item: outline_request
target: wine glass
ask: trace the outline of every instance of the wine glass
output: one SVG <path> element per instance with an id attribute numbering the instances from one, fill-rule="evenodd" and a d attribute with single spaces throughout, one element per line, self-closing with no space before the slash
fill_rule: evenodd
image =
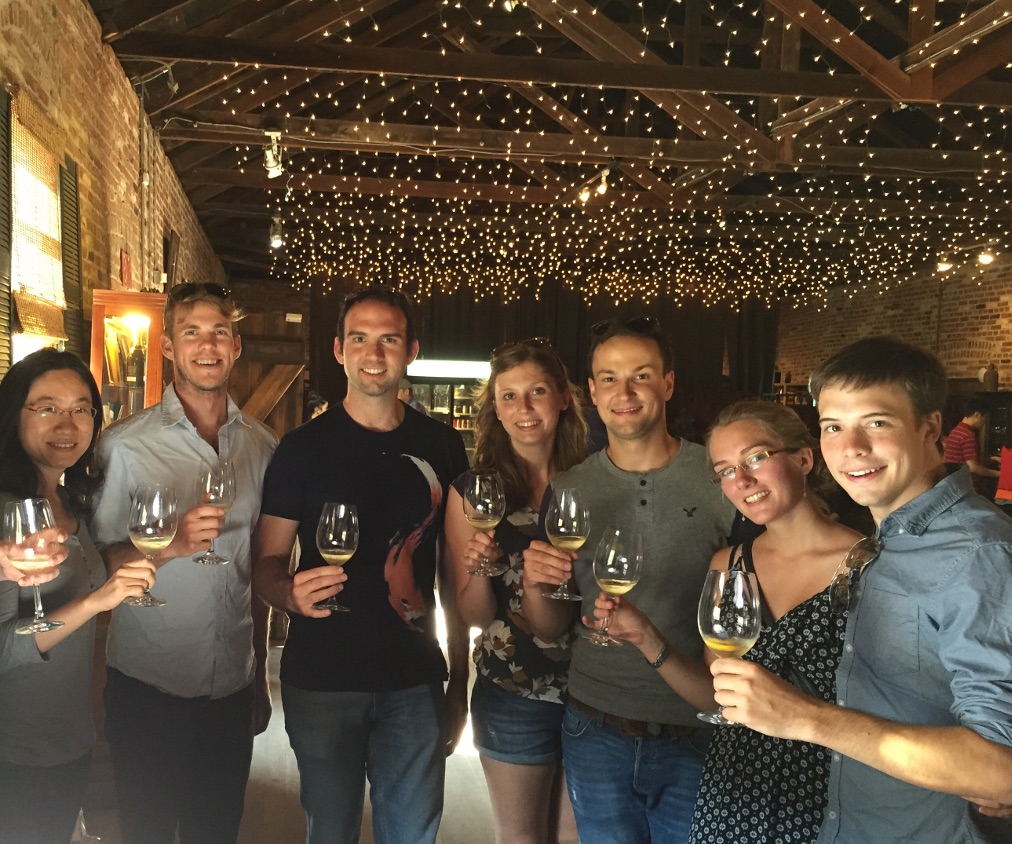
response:
<path id="1" fill-rule="evenodd" d="M 598 546 L 594 557 L 593 570 L 595 578 L 601 590 L 612 597 L 625 594 L 633 588 L 640 578 L 643 556 L 642 538 L 640 534 L 623 529 L 608 528 Z M 592 632 L 585 634 L 585 638 L 595 645 L 606 647 L 620 647 L 624 642 L 609 635 L 608 630 L 611 618 L 610 613 L 604 620 L 600 628 Z"/>
<path id="2" fill-rule="evenodd" d="M 153 562 L 156 554 L 170 545 L 174 539 L 178 524 L 177 504 L 174 489 L 170 486 L 151 484 L 141 484 L 132 496 L 128 524 L 128 534 L 131 542 L 146 558 Z M 156 607 L 165 605 L 166 601 L 153 596 L 147 588 L 141 596 L 124 598 L 123 604 L 140 607 Z"/>
<path id="3" fill-rule="evenodd" d="M 473 469 L 466 473 L 464 483 L 463 508 L 465 518 L 470 525 L 478 531 L 484 532 L 494 529 L 505 515 L 506 503 L 502 480 L 498 472 L 491 469 Z M 469 575 L 482 576 L 499 576 L 509 567 L 503 558 L 494 561 L 483 555 L 473 568 L 468 569 Z"/>
<path id="4" fill-rule="evenodd" d="M 235 496 L 235 476 L 232 461 L 223 460 L 215 464 L 203 464 L 197 483 L 198 502 L 221 508 L 227 512 L 233 504 Z M 205 565 L 223 565 L 229 562 L 228 558 L 223 557 L 214 551 L 214 539 L 212 538 L 206 551 L 193 557 L 193 561 Z"/>
<path id="5" fill-rule="evenodd" d="M 347 563 L 357 550 L 359 539 L 359 526 L 356 506 L 329 502 L 324 504 L 316 531 L 316 540 L 318 551 L 328 565 L 341 566 Z M 327 609 L 338 612 L 349 612 L 348 608 L 339 603 L 336 594 L 313 604 L 316 609 Z"/>
<path id="6" fill-rule="evenodd" d="M 578 551 L 586 541 L 590 528 L 588 511 L 581 502 L 577 490 L 570 488 L 562 488 L 555 491 L 546 513 L 545 522 L 545 529 L 550 542 L 556 549 L 567 552 Z M 581 601 L 583 597 L 570 589 L 571 577 L 554 589 L 544 593 L 545 597 L 558 600 Z"/>
<path id="7" fill-rule="evenodd" d="M 6 503 L 4 513 L 4 538 L 13 544 L 6 555 L 13 566 L 26 575 L 52 565 L 50 557 L 45 553 L 46 541 L 41 532 L 56 527 L 55 517 L 47 498 L 32 498 Z M 31 634 L 48 631 L 62 626 L 64 622 L 46 619 L 43 612 L 39 585 L 33 585 L 34 607 L 34 619 L 20 621 L 15 628 L 17 634 Z"/>
<path id="8" fill-rule="evenodd" d="M 725 570 L 711 570 L 707 574 L 699 604 L 697 618 L 699 631 L 707 647 L 721 656 L 740 657 L 750 650 L 758 638 L 761 626 L 761 611 L 758 585 L 754 574 L 738 569 Z M 719 709 L 715 712 L 696 713 L 698 718 L 712 724 L 727 726 L 737 726 L 732 722 L 726 720 Z"/>

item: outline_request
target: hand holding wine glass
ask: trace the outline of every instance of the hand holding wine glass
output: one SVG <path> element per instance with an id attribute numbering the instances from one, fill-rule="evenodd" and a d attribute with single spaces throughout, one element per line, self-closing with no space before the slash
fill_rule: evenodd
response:
<path id="1" fill-rule="evenodd" d="M 173 487 L 154 484 L 141 484 L 132 496 L 128 524 L 128 535 L 133 545 L 153 564 L 155 555 L 172 544 L 178 525 L 178 517 L 176 497 Z M 165 601 L 150 594 L 146 588 L 141 596 L 125 598 L 123 603 L 139 607 L 156 607 L 165 605 Z"/>
<path id="2" fill-rule="evenodd" d="M 711 570 L 707 574 L 699 604 L 697 618 L 699 631 L 707 648 L 723 657 L 741 657 L 756 643 L 761 629 L 761 611 L 758 586 L 754 574 L 738 569 L 724 570 Z M 715 712 L 698 713 L 697 717 L 709 723 L 726 726 L 735 726 L 734 722 L 727 721 L 719 710 Z"/>
<path id="3" fill-rule="evenodd" d="M 466 473 L 464 481 L 463 509 L 466 521 L 477 531 L 484 532 L 492 530 L 497 526 L 505 514 L 506 505 L 502 479 L 497 471 L 490 469 L 473 469 Z M 493 560 L 487 555 L 482 555 L 475 566 L 467 569 L 468 573 L 475 576 L 497 576 L 503 574 L 509 566 L 501 559 Z"/>
<path id="4" fill-rule="evenodd" d="M 641 534 L 623 529 L 607 528 L 598 546 L 595 555 L 593 566 L 595 578 L 601 590 L 610 596 L 617 596 L 625 594 L 631 590 L 639 580 L 643 557 L 643 546 Z M 623 644 L 622 640 L 612 637 L 608 631 L 611 615 L 609 613 L 598 630 L 585 634 L 585 638 L 595 645 L 606 647 L 617 647 Z"/>
<path id="5" fill-rule="evenodd" d="M 235 476 L 233 464 L 228 460 L 223 460 L 217 463 L 203 465 L 197 481 L 197 493 L 200 503 L 211 505 L 227 512 L 235 501 Z M 193 561 L 205 565 L 224 565 L 230 561 L 214 551 L 214 539 L 212 538 L 206 551 L 193 557 Z"/>
<path id="6" fill-rule="evenodd" d="M 6 503 L 4 511 L 4 539 L 11 543 L 7 555 L 10 564 L 22 574 L 31 575 L 33 571 L 48 569 L 52 564 L 48 551 L 47 532 L 54 530 L 56 525 L 54 514 L 48 501 L 44 497 Z M 34 619 L 18 622 L 14 631 L 19 634 L 31 634 L 48 631 L 62 626 L 63 622 L 46 619 L 43 611 L 39 587 L 36 583 L 32 586 L 34 601 Z"/>
<path id="7" fill-rule="evenodd" d="M 562 488 L 555 490 L 545 516 L 545 528 L 549 541 L 557 550 L 565 552 L 576 552 L 584 545 L 590 530 L 589 515 L 581 500 L 577 490 L 572 488 Z M 557 600 L 581 601 L 582 597 L 570 588 L 572 576 L 552 591 L 544 592 L 545 597 Z"/>
<path id="8" fill-rule="evenodd" d="M 357 550 L 359 539 L 359 525 L 356 506 L 329 502 L 324 504 L 318 524 L 316 535 L 317 549 L 328 565 L 343 566 L 349 561 Z M 335 594 L 312 605 L 317 609 L 327 609 L 337 612 L 346 612 L 351 611 L 339 602 Z"/>

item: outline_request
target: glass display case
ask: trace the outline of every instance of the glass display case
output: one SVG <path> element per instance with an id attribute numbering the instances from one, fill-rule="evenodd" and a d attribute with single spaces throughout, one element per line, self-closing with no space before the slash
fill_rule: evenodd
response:
<path id="1" fill-rule="evenodd" d="M 125 417 L 160 401 L 163 387 L 163 357 L 161 353 L 162 317 L 166 299 L 164 294 L 123 291 L 95 290 L 93 298 L 90 365 L 92 373 L 101 390 L 104 417 L 106 424 Z"/>

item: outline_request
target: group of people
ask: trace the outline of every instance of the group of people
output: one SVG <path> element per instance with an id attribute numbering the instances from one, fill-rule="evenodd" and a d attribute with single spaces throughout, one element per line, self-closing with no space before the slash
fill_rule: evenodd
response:
<path id="1" fill-rule="evenodd" d="M 1012 521 L 973 492 L 967 468 L 947 473 L 938 444 L 946 375 L 934 356 L 888 337 L 861 340 L 824 362 L 811 377 L 822 432 L 818 443 L 791 408 L 757 401 L 741 401 L 722 411 L 704 446 L 669 435 L 665 408 L 675 385 L 672 355 L 660 324 L 648 317 L 606 320 L 591 330 L 588 393 L 607 434 L 606 447 L 589 455 L 581 395 L 556 352 L 542 338 L 507 343 L 492 352 L 490 377 L 476 398 L 474 467 L 496 470 L 504 481 L 507 515 L 489 535 L 468 526 L 462 504 L 467 456 L 458 432 L 399 401 L 400 382 L 419 349 L 412 304 L 402 292 L 377 285 L 348 295 L 339 315 L 333 353 L 348 375 L 347 397 L 280 440 L 228 399 L 227 377 L 241 350 L 235 304 L 217 284 L 184 284 L 169 292 L 162 349 L 174 371 L 161 403 L 100 432 L 100 397 L 88 371 L 74 355 L 42 350 L 13 366 L 0 384 L 0 485 L 4 500 L 46 496 L 58 518 L 48 547 L 57 568 L 25 579 L 1 556 L 0 661 L 0 841 L 67 842 L 81 802 L 92 739 L 89 691 L 95 615 L 111 608 L 105 712 L 124 842 L 235 842 L 254 737 L 271 715 L 265 668 L 268 604 L 291 617 L 280 669 L 285 724 L 298 764 L 308 843 L 358 841 L 367 781 L 377 842 L 433 842 L 442 816 L 444 767 L 469 713 L 491 800 L 497 842 L 727 842 L 997 842 L 1009 840 L 1012 789 Z M 761 593 L 763 631 L 744 659 L 722 658 L 704 649 L 695 621 L 705 572 L 730 568 L 752 572 Z M 186 506 L 174 543 L 148 562 L 126 542 L 127 509 L 133 489 L 155 479 L 174 485 Z M 622 599 L 599 592 L 589 560 L 608 527 L 641 534 L 645 559 L 638 583 Z M 355 505 L 362 532 L 349 567 L 326 565 L 316 546 L 316 524 L 326 501 Z M 543 513 L 560 489 L 576 489 L 590 511 L 590 532 L 580 552 L 562 552 L 547 542 Z M 229 511 L 186 497 L 201 464 L 218 458 L 236 465 L 239 495 Z M 820 494 L 822 468 L 876 521 L 875 537 L 865 537 L 833 517 Z M 28 609 L 17 587 L 41 580 L 47 614 L 65 626 L 29 637 L 13 634 L 16 617 Z M 579 634 L 605 620 L 626 647 L 598 648 Z M 544 592 L 572 578 L 583 599 L 576 605 L 549 599 Z M 211 568 L 190 561 L 213 540 L 232 562 Z M 167 603 L 156 610 L 120 603 L 153 587 Z M 472 576 L 478 560 L 501 556 L 507 566 L 498 577 Z M 717 705 L 735 726 L 709 728 L 695 714 Z M 447 657 L 436 639 L 436 584 L 447 626 Z M 468 627 L 476 627 L 474 685 L 468 702 Z M 318 608 L 318 602 L 339 593 L 346 612 Z"/>

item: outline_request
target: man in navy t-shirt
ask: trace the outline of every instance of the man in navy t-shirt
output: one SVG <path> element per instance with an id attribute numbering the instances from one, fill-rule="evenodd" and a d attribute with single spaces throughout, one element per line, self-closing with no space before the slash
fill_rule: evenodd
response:
<path id="1" fill-rule="evenodd" d="M 376 842 L 434 842 L 441 815 L 445 756 L 457 743 L 466 716 L 467 632 L 447 601 L 450 671 L 445 695 L 446 664 L 436 638 L 434 585 L 437 569 L 443 574 L 439 551 L 447 486 L 468 467 L 462 439 L 453 429 L 412 409 L 396 399 L 400 380 L 418 351 L 411 301 L 397 290 L 376 286 L 356 291 L 345 300 L 338 322 L 334 354 L 346 371 L 349 389 L 343 402 L 284 437 L 266 473 L 254 578 L 258 594 L 271 605 L 288 611 L 291 621 L 281 666 L 282 696 L 287 731 L 300 768 L 302 802 L 307 814 L 308 842 L 358 842 L 362 819 L 365 779 L 369 780 Z M 317 524 L 326 501 L 356 506 L 361 538 L 347 568 L 326 565 L 316 546 Z M 346 612 L 316 608 L 316 602 L 338 593 Z M 301 551 L 297 572 L 289 574 L 289 559 L 297 535 Z"/>

